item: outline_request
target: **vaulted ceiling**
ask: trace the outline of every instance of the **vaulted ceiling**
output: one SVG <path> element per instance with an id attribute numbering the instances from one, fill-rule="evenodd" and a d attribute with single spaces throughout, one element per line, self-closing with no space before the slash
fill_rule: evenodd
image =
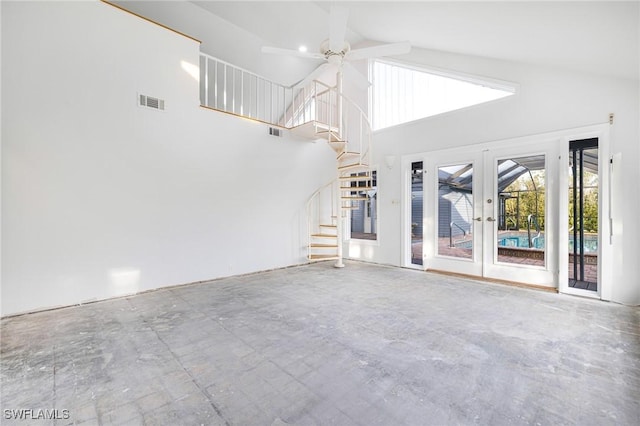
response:
<path id="1" fill-rule="evenodd" d="M 638 1 L 586 1 L 533 1 L 529 2 L 515 1 L 406 1 L 340 1 L 349 11 L 347 40 L 354 46 L 360 43 L 409 41 L 414 47 L 580 71 L 625 78 L 637 79 L 639 74 L 639 37 L 640 9 Z M 294 49 L 306 44 L 310 51 L 317 51 L 318 46 L 328 35 L 330 2 L 317 1 L 193 1 L 203 13 L 211 13 L 253 34 L 273 46 Z M 138 13 L 153 15 L 153 9 L 159 2 L 150 1 L 135 5 Z M 179 29 L 198 38 L 197 29 L 184 28 L 184 23 Z M 135 2 L 120 1 L 124 6 Z"/>

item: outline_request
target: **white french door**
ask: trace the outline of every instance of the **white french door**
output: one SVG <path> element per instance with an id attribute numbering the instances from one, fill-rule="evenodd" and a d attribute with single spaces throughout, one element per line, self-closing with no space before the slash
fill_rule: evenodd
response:
<path id="1" fill-rule="evenodd" d="M 425 223 L 424 230 L 424 245 L 425 269 L 435 269 L 479 276 L 483 276 L 483 242 L 484 231 L 483 192 L 482 177 L 484 173 L 484 164 L 482 152 L 471 152 L 467 151 L 435 152 L 424 161 L 425 167 L 424 208 Z"/>
<path id="2" fill-rule="evenodd" d="M 558 140 L 513 146 L 473 147 L 429 153 L 424 160 L 424 268 L 544 286 L 557 286 L 557 260 L 558 160 Z"/>

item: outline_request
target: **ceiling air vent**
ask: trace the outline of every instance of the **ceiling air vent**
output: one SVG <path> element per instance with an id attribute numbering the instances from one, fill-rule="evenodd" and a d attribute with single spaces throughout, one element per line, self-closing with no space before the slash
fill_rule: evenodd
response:
<path id="1" fill-rule="evenodd" d="M 272 127 L 269 127 L 269 134 L 274 136 L 278 136 L 278 137 L 282 136 L 282 132 L 283 133 L 281 129 Z"/>
<path id="2" fill-rule="evenodd" d="M 139 97 L 139 106 L 146 107 L 158 110 L 165 110 L 165 101 L 161 99 L 156 98 L 140 94 Z"/>

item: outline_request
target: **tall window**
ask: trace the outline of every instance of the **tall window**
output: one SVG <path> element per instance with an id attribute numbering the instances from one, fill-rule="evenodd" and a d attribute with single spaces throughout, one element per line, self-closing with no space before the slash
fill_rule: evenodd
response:
<path id="1" fill-rule="evenodd" d="M 467 77 L 439 71 L 431 71 L 390 62 L 376 60 L 372 61 L 371 68 L 373 85 L 372 90 L 373 130 L 376 130 L 419 119 L 509 96 L 515 93 L 516 87 L 510 83 L 484 81 L 478 78 Z"/>

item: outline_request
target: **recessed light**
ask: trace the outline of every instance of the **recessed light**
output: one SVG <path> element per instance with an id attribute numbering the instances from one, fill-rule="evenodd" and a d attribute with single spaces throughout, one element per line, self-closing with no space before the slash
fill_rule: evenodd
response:
<path id="1" fill-rule="evenodd" d="M 307 52 L 307 47 L 303 45 L 300 45 L 298 49 L 300 53 L 301 52 Z"/>

